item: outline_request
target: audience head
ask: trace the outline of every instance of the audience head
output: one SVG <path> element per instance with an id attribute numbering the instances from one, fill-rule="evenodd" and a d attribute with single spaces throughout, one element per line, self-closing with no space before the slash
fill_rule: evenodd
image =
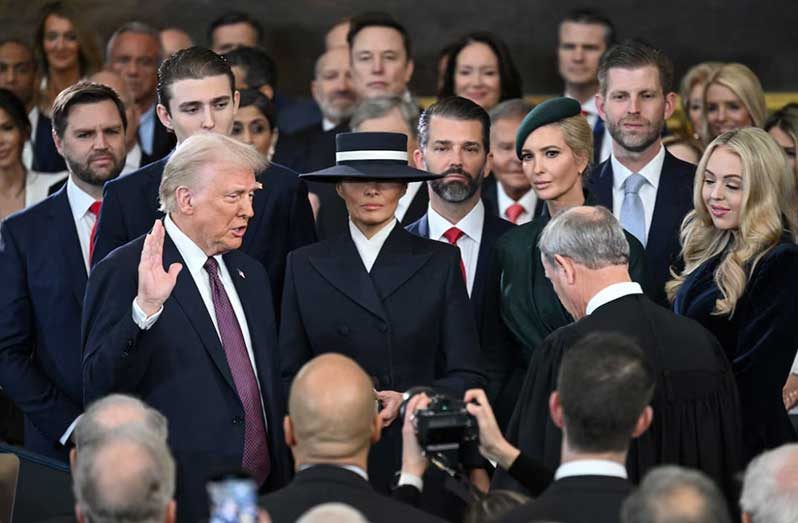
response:
<path id="1" fill-rule="evenodd" d="M 244 12 L 232 11 L 224 14 L 212 21 L 208 29 L 207 37 L 211 49 L 218 54 L 226 53 L 238 47 L 257 47 L 262 45 L 264 33 L 262 25 L 255 19 Z"/>
<path id="2" fill-rule="evenodd" d="M 562 359 L 559 371 L 556 391 L 552 393 L 550 400 L 550 411 L 555 424 L 563 429 L 563 443 L 571 452 L 580 454 L 607 453 L 625 453 L 632 438 L 640 436 L 650 425 L 653 413 L 649 403 L 653 396 L 656 378 L 654 369 L 639 346 L 629 338 L 618 334 L 598 333 L 586 336 L 566 351 Z"/>
<path id="3" fill-rule="evenodd" d="M 352 74 L 355 90 L 361 99 L 389 96 L 403 96 L 407 91 L 407 87 L 414 69 L 410 40 L 404 27 L 389 15 L 382 13 L 367 13 L 351 18 L 347 40 L 351 54 Z"/>
<path id="4" fill-rule="evenodd" d="M 73 488 L 76 501 L 75 512 L 79 523 L 136 523 L 175 522 L 176 504 L 173 498 L 175 489 L 175 463 L 165 441 L 148 432 L 125 426 L 82 449 L 73 474 Z"/>
<path id="5" fill-rule="evenodd" d="M 328 51 L 337 48 L 348 48 L 347 36 L 350 29 L 350 17 L 346 17 L 339 20 L 329 29 L 325 35 L 325 50 Z"/>
<path id="6" fill-rule="evenodd" d="M 347 463 L 364 466 L 368 450 L 380 437 L 380 422 L 377 416 L 377 403 L 371 379 L 354 361 L 340 354 L 328 353 L 315 358 L 303 366 L 295 377 L 290 389 L 288 405 L 288 415 L 284 423 L 287 444 L 292 450 L 297 466 L 318 463 Z"/>
<path id="7" fill-rule="evenodd" d="M 762 127 L 767 115 L 767 111 L 764 94 L 760 81 L 751 69 L 740 63 L 728 63 L 719 67 L 710 77 L 706 84 L 704 95 L 704 131 L 705 143 L 709 142 L 722 133 L 750 126 Z"/>
<path id="8" fill-rule="evenodd" d="M 27 108 L 32 104 L 33 96 L 35 90 L 36 64 L 31 48 L 20 40 L 10 39 L 0 40 L 0 88 L 9 90 L 15 94 Z"/>
<path id="9" fill-rule="evenodd" d="M 661 51 L 641 41 L 627 40 L 609 49 L 601 59 L 598 75 L 600 88 L 597 103 L 599 114 L 605 121 L 608 130 L 614 141 L 616 156 L 622 150 L 624 154 L 659 151 L 662 131 L 666 121 L 672 114 L 675 108 L 675 95 L 672 91 L 673 77 L 673 66 L 669 58 Z"/>
<path id="10" fill-rule="evenodd" d="M 304 513 L 295 523 L 369 523 L 365 516 L 354 508 L 344 503 L 330 502 L 318 505 Z"/>
<path id="11" fill-rule="evenodd" d="M 169 214 L 182 231 L 198 245 L 207 256 L 222 254 L 240 247 L 249 221 L 253 215 L 252 199 L 255 191 L 261 188 L 255 177 L 266 167 L 266 159 L 254 148 L 222 134 L 201 132 L 195 134 L 179 144 L 165 166 L 159 189 L 160 209 Z"/>
<path id="12" fill-rule="evenodd" d="M 617 219 L 604 206 L 591 207 L 573 207 L 558 214 L 546 225 L 539 240 L 539 247 L 546 277 L 550 280 L 562 304 L 575 319 L 583 318 L 588 302 L 598 290 L 593 286 L 628 281 L 629 243 Z"/>
<path id="13" fill-rule="evenodd" d="M 118 176 L 124 167 L 126 155 L 125 137 L 127 122 L 124 105 L 114 90 L 106 86 L 82 80 L 62 91 L 55 99 L 52 110 L 53 136 L 57 150 L 63 156 L 73 181 L 85 191 L 91 194 L 101 189 L 105 182 Z"/>
<path id="14" fill-rule="evenodd" d="M 81 23 L 82 17 L 71 4 L 65 1 L 56 1 L 45 4 L 41 11 L 39 22 L 35 33 L 34 51 L 41 68 L 41 73 L 47 76 L 53 71 L 68 71 L 77 70 L 80 76 L 90 74 L 99 67 L 101 59 L 95 35 L 89 32 Z"/>
<path id="15" fill-rule="evenodd" d="M 408 155 L 408 161 L 410 165 L 414 165 L 412 158 L 417 145 L 417 137 L 419 117 L 419 111 L 417 106 L 411 102 L 398 97 L 378 97 L 378 98 L 362 100 L 355 108 L 350 121 L 350 126 L 353 131 L 360 132 L 397 132 L 407 135 Z"/>
<path id="16" fill-rule="evenodd" d="M 126 134 L 126 145 L 128 152 L 137 143 L 140 114 L 139 110 L 132 92 L 128 85 L 120 75 L 112 71 L 106 70 L 102 70 L 90 76 L 89 81 L 107 86 L 114 90 L 124 105 L 127 123 Z"/>
<path id="17" fill-rule="evenodd" d="M 451 56 L 455 48 L 459 44 L 459 40 L 448 44 L 438 52 L 436 62 L 436 92 L 440 94 L 443 88 L 448 67 Z"/>
<path id="18" fill-rule="evenodd" d="M 798 450 L 797 444 L 788 444 L 761 454 L 750 462 L 745 472 L 740 502 L 743 523 L 786 523 L 796 521 L 798 517 Z"/>
<path id="19" fill-rule="evenodd" d="M 156 410 L 150 407 L 136 397 L 120 394 L 111 394 L 93 402 L 79 419 L 75 427 L 73 438 L 77 452 L 101 440 L 108 435 L 123 427 L 132 427 L 150 434 L 157 439 L 165 443 L 168 435 L 168 426 L 166 418 Z"/>
<path id="20" fill-rule="evenodd" d="M 732 523 L 723 495 L 713 481 L 700 472 L 673 465 L 655 467 L 649 471 L 640 485 L 623 503 L 621 513 L 621 523 Z"/>
<path id="21" fill-rule="evenodd" d="M 277 127 L 276 112 L 273 104 L 262 92 L 252 89 L 242 89 L 240 93 L 240 105 L 235 115 L 231 133 L 232 137 L 244 143 L 254 146 L 257 151 L 264 156 L 269 157 Z"/>
<path id="22" fill-rule="evenodd" d="M 336 125 L 348 119 L 354 110 L 357 100 L 352 83 L 351 67 L 348 47 L 337 46 L 328 50 L 318 58 L 315 67 L 314 79 L 311 83 L 311 91 L 314 99 L 319 106 L 324 118 Z"/>
<path id="23" fill-rule="evenodd" d="M 496 523 L 506 514 L 516 507 L 532 501 L 528 496 L 509 490 L 497 489 L 499 490 L 492 490 L 479 500 L 474 502 L 467 508 L 463 519 L 463 523 Z"/>
<path id="24" fill-rule="evenodd" d="M 474 203 L 480 196 L 480 189 L 485 176 L 490 172 L 490 119 L 487 113 L 481 106 L 469 99 L 457 96 L 439 100 L 424 111 L 420 117 L 418 126 L 419 148 L 414 152 L 416 165 L 427 171 L 445 176 L 428 182 L 433 192 L 433 199 L 451 203 Z"/>
<path id="25" fill-rule="evenodd" d="M 513 61 L 508 47 L 504 41 L 491 33 L 480 32 L 467 35 L 455 44 L 450 50 L 442 87 L 438 93 L 439 97 L 461 96 L 471 100 L 488 110 L 501 101 L 511 98 L 520 98 L 522 94 L 521 76 Z"/>
<path id="26" fill-rule="evenodd" d="M 686 116 L 691 127 L 690 132 L 694 134 L 700 132 L 703 128 L 704 106 L 704 91 L 708 80 L 717 69 L 722 66 L 721 62 L 709 62 L 698 63 L 689 69 L 681 81 L 679 93 L 683 111 Z"/>
<path id="27" fill-rule="evenodd" d="M 133 21 L 125 24 L 114 32 L 108 42 L 106 49 L 106 66 L 123 77 L 141 110 L 146 110 L 156 102 L 156 90 L 158 79 L 158 67 L 161 61 L 163 51 L 161 47 L 159 31 L 140 22 Z"/>
<path id="28" fill-rule="evenodd" d="M 532 110 L 533 106 L 521 98 L 515 98 L 502 102 L 490 110 L 491 130 L 490 140 L 492 157 L 492 171 L 497 181 L 508 196 L 514 200 L 518 200 L 531 189 L 530 182 L 525 175 L 520 161 L 516 153 L 515 139 L 519 126 L 526 115 Z"/>
<path id="29" fill-rule="evenodd" d="M 158 116 L 163 125 L 174 132 L 179 143 L 198 131 L 210 131 L 228 135 L 233 125 L 233 117 L 238 105 L 239 96 L 235 88 L 235 79 L 230 67 L 225 59 L 212 51 L 199 47 L 192 47 L 180 51 L 168 57 L 161 65 L 158 72 Z"/>
<path id="30" fill-rule="evenodd" d="M 784 151 L 792 170 L 798 179 L 798 163 L 796 160 L 796 149 L 798 149 L 798 104 L 794 103 L 789 103 L 769 117 L 765 123 L 764 128 Z"/>
<path id="31" fill-rule="evenodd" d="M 184 30 L 178 27 L 168 27 L 160 30 L 160 40 L 163 53 L 163 57 L 168 57 L 180 50 L 194 46 L 193 38 Z"/>
<path id="32" fill-rule="evenodd" d="M 0 157 L 0 169 L 6 170 L 12 166 L 22 166 L 22 152 L 26 141 L 30 138 L 31 128 L 25 105 L 14 93 L 7 89 L 0 88 L 0 150 L 9 151 Z"/>
<path id="33" fill-rule="evenodd" d="M 277 84 L 277 69 L 273 60 L 264 50 L 257 48 L 240 46 L 228 52 L 223 55 L 232 68 L 237 89 L 249 88 L 258 90 L 271 99 L 273 99 Z"/>
<path id="34" fill-rule="evenodd" d="M 587 9 L 580 9 L 571 12 L 560 22 L 558 33 L 558 60 L 559 72 L 564 81 L 566 93 L 570 94 L 574 91 L 596 90 L 599 61 L 603 53 L 615 43 L 615 30 L 611 21 L 600 13 Z"/>

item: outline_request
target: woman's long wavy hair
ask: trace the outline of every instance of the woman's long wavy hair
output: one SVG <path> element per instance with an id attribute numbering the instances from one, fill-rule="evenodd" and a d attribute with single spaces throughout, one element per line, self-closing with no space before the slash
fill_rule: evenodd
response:
<path id="1" fill-rule="evenodd" d="M 783 152 L 772 138 L 763 130 L 750 127 L 724 133 L 712 141 L 702 156 L 696 171 L 693 193 L 694 210 L 685 217 L 681 227 L 682 258 L 685 266 L 681 274 L 672 273 L 674 278 L 665 285 L 669 300 L 673 301 L 685 279 L 702 264 L 714 256 L 723 255 L 714 274 L 714 280 L 721 295 L 716 301 L 713 314 L 733 316 L 735 307 L 759 261 L 769 250 L 779 243 L 785 232 L 795 242 L 798 238 L 798 197 L 795 179 L 790 170 Z M 742 197 L 738 228 L 734 230 L 722 230 L 715 228 L 702 196 L 704 175 L 709 158 L 718 147 L 727 147 L 741 159 Z"/>

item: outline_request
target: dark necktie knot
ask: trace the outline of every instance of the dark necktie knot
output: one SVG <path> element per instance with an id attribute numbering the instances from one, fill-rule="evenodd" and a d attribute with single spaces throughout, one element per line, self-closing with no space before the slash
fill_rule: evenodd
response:
<path id="1" fill-rule="evenodd" d="M 219 277 L 218 271 L 219 267 L 218 262 L 212 257 L 208 257 L 204 265 L 204 267 L 210 278 L 214 279 L 218 279 Z"/>

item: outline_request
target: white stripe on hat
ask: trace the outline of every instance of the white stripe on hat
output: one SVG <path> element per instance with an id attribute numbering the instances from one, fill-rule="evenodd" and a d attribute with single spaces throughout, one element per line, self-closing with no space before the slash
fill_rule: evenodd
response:
<path id="1" fill-rule="evenodd" d="M 364 160 L 395 160 L 407 162 L 408 156 L 406 151 L 388 150 L 357 150 L 353 151 L 348 151 L 336 152 L 336 162 Z"/>

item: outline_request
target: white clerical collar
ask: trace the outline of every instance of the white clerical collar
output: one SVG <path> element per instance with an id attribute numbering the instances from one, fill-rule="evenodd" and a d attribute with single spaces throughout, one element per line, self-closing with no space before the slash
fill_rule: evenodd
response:
<path id="1" fill-rule="evenodd" d="M 656 189 L 657 189 L 660 178 L 665 156 L 665 149 L 660 143 L 660 148 L 656 156 L 638 172 Z M 634 173 L 620 162 L 613 153 L 610 158 L 613 171 L 613 187 L 618 190 L 622 188 L 626 179 Z"/>
<path id="2" fill-rule="evenodd" d="M 617 477 L 627 479 L 627 472 L 624 466 L 614 461 L 594 459 L 577 460 L 562 464 L 558 468 L 555 474 L 555 480 L 559 480 L 567 477 L 593 475 Z"/>
<path id="3" fill-rule="evenodd" d="M 467 215 L 455 224 L 451 223 L 434 210 L 430 204 L 428 208 L 429 239 L 441 240 L 444 233 L 452 227 L 456 227 L 462 231 L 467 236 L 478 243 L 481 242 L 481 238 L 485 215 L 484 203 L 479 199 L 476 204 Z"/>
<path id="4" fill-rule="evenodd" d="M 597 293 L 588 301 L 586 308 L 586 316 L 591 314 L 601 306 L 625 296 L 636 294 L 643 294 L 641 286 L 636 282 L 623 282 L 610 285 Z"/>
<path id="5" fill-rule="evenodd" d="M 67 196 L 74 219 L 77 220 L 82 219 L 89 211 L 92 204 L 96 201 L 94 197 L 88 194 L 75 183 L 70 175 L 68 175 L 67 182 Z"/>
<path id="6" fill-rule="evenodd" d="M 175 245 L 185 264 L 190 273 L 194 276 L 198 275 L 203 270 L 208 257 L 201 248 L 178 227 L 171 218 L 168 213 L 164 220 L 164 224 L 165 230 Z M 219 265 L 223 264 L 222 255 L 217 253 L 214 257 Z"/>

